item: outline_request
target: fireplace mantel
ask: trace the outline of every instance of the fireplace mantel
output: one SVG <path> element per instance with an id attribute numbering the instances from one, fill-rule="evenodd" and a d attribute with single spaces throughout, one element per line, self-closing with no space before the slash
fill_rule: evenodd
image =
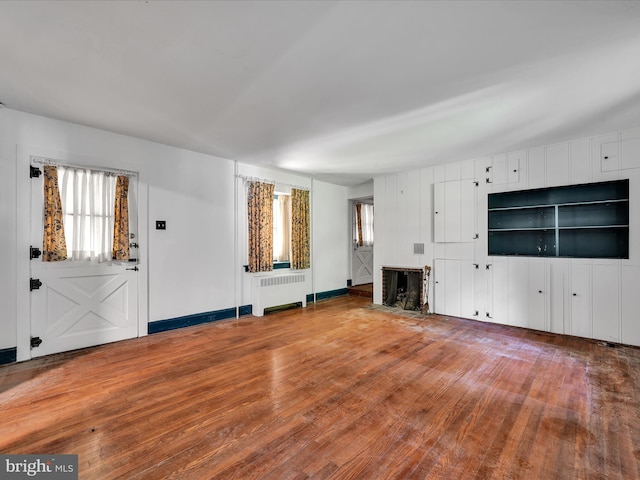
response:
<path id="1" fill-rule="evenodd" d="M 423 269 L 419 268 L 411 267 L 397 267 L 387 266 L 383 266 L 382 265 L 381 270 L 401 271 L 414 272 L 423 272 Z"/>

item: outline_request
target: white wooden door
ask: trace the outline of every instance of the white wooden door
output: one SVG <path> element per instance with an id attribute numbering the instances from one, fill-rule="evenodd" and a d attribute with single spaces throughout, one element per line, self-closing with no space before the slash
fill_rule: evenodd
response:
<path id="1" fill-rule="evenodd" d="M 136 272 L 124 265 L 70 266 L 64 262 L 55 263 L 32 260 L 32 278 L 38 278 L 42 284 L 40 288 L 31 292 L 31 336 L 40 338 L 43 342 L 37 347 L 31 350 L 34 357 L 137 337 L 138 333 L 137 308 L 137 283 Z"/>
<path id="2" fill-rule="evenodd" d="M 371 283 L 373 282 L 373 247 L 369 246 L 363 246 L 361 247 L 354 248 L 352 257 L 353 261 L 352 270 L 352 285 L 359 285 Z"/>
<path id="3" fill-rule="evenodd" d="M 30 326 L 32 339 L 38 338 L 42 341 L 39 346 L 32 348 L 30 356 L 35 357 L 117 341 L 138 336 L 138 288 L 137 269 L 132 262 L 111 262 L 99 263 L 66 261 L 62 262 L 44 262 L 41 257 L 30 260 L 30 277 L 39 281 L 41 286 L 32 290 L 30 296 Z M 31 245 L 42 250 L 43 210 L 43 176 L 31 180 Z"/>

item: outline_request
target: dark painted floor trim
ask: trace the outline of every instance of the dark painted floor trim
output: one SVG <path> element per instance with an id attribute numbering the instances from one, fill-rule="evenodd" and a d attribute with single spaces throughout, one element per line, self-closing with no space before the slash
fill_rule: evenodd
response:
<path id="1" fill-rule="evenodd" d="M 333 290 L 321 292 L 316 292 L 316 300 L 321 300 L 349 294 L 347 288 L 343 288 L 341 289 Z M 314 298 L 314 294 L 307 294 L 307 302 L 313 302 Z"/>
<path id="2" fill-rule="evenodd" d="M 190 315 L 176 318 L 157 321 L 149 323 L 148 330 L 149 334 L 157 333 L 170 330 L 186 327 L 235 317 L 236 313 L 235 308 L 226 309 Z M 240 316 L 244 315 L 251 314 L 252 310 L 252 305 L 240 306 Z"/>
<path id="3" fill-rule="evenodd" d="M 150 322 L 148 328 L 148 333 L 151 334 L 211 322 L 235 317 L 235 308 L 231 308 L 221 310 L 196 314 L 175 318 Z M 342 289 L 320 292 L 316 293 L 316 299 L 321 300 L 349 294 L 347 287 Z M 247 315 L 252 313 L 252 305 L 240 306 L 240 316 Z M 307 303 L 313 302 L 314 298 L 313 294 L 307 294 Z"/>
<path id="4" fill-rule="evenodd" d="M 11 347 L 13 348 L 0 349 L 0 364 L 2 364 L 13 363 L 17 361 L 17 347 Z"/>

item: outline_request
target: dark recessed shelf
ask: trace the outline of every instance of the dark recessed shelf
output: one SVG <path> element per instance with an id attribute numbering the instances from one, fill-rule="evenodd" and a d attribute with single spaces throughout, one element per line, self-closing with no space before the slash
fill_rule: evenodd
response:
<path id="1" fill-rule="evenodd" d="M 549 256 L 583 258 L 629 258 L 629 180 L 616 181 L 489 194 L 488 225 L 489 255 Z"/>

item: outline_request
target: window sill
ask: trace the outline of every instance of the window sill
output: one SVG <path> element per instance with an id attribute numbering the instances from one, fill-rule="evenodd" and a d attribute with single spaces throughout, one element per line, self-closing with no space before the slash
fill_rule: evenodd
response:
<path id="1" fill-rule="evenodd" d="M 288 268 L 290 268 L 290 262 L 274 262 L 273 266 L 273 270 L 283 269 Z M 247 265 L 243 265 L 244 270 L 245 272 L 249 272 L 249 266 Z"/>

